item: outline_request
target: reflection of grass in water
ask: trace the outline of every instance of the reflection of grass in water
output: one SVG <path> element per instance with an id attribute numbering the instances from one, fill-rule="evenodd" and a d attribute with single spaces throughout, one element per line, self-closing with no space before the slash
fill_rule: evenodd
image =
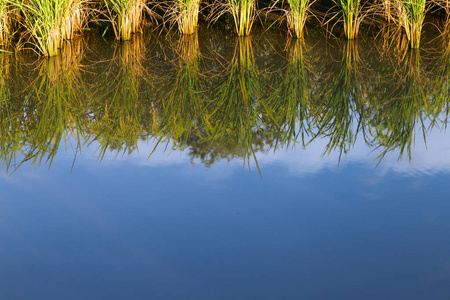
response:
<path id="1" fill-rule="evenodd" d="M 207 116 L 205 113 L 206 105 L 205 101 L 206 99 L 202 84 L 202 75 L 200 74 L 199 63 L 200 55 L 199 50 L 198 37 L 195 33 L 194 35 L 184 36 L 180 39 L 177 51 L 179 59 L 174 62 L 175 66 L 174 70 L 164 77 L 161 86 L 159 99 L 161 99 L 158 108 L 160 109 L 159 130 L 165 134 L 167 138 L 172 137 L 177 145 L 183 149 L 191 135 L 196 133 L 200 126 L 206 124 Z"/>
<path id="2" fill-rule="evenodd" d="M 89 132 L 91 136 L 89 142 L 97 141 L 100 145 L 98 151 L 101 159 L 108 149 L 118 151 L 116 152 L 130 153 L 137 148 L 137 142 L 139 134 L 143 131 L 141 121 L 146 113 L 145 106 L 140 103 L 140 91 L 142 88 L 142 80 L 144 73 L 141 63 L 143 56 L 144 47 L 142 38 L 135 38 L 133 41 L 117 44 L 113 57 L 106 68 L 95 81 L 91 89 L 93 91 L 91 105 L 92 114 L 86 126 L 85 130 Z"/>
<path id="3" fill-rule="evenodd" d="M 4 166 L 5 164 L 8 171 L 10 166 L 19 147 L 20 141 L 20 136 L 17 132 L 20 127 L 20 122 L 16 121 L 20 117 L 15 106 L 11 99 L 10 80 L 10 56 L 0 57 L 0 160 Z"/>
<path id="4" fill-rule="evenodd" d="M 257 130 L 257 124 L 256 120 L 261 118 L 256 111 L 260 90 L 258 74 L 254 68 L 253 55 L 249 38 L 240 39 L 236 47 L 233 60 L 223 73 L 218 74 L 217 78 L 208 77 L 200 72 L 200 57 L 197 36 L 193 36 L 185 36 L 182 40 L 178 51 L 180 59 L 176 61 L 174 71 L 164 78 L 161 87 L 159 97 L 162 101 L 156 106 L 159 125 L 157 132 L 159 141 L 174 139 L 175 146 L 184 149 L 188 147 L 192 159 L 199 158 L 207 167 L 220 158 L 243 157 L 245 163 L 253 152 L 255 146 L 262 150 L 265 141 L 258 135 L 264 135 Z M 207 90 L 206 85 L 213 83 L 212 90 Z"/>
<path id="5" fill-rule="evenodd" d="M 359 69 L 360 60 L 359 59 L 357 45 L 355 41 L 348 41 L 343 52 L 344 56 L 337 70 L 332 70 L 323 74 L 323 85 L 317 93 L 317 99 L 319 102 L 314 104 L 314 116 L 316 116 L 318 131 L 314 138 L 325 137 L 329 139 L 325 152 L 328 154 L 337 149 L 340 151 L 340 155 L 348 153 L 355 143 L 357 135 L 361 130 L 365 136 L 364 128 L 365 118 L 364 108 L 366 101 L 366 97 L 365 84 L 361 73 Z M 356 127 L 353 125 L 356 121 Z"/>
<path id="6" fill-rule="evenodd" d="M 51 164 L 59 148 L 61 140 L 65 139 L 68 132 L 79 138 L 80 131 L 76 130 L 81 126 L 82 111 L 83 107 L 81 100 L 83 92 L 78 70 L 78 62 L 81 55 L 75 55 L 68 50 L 63 52 L 61 56 L 39 60 L 36 69 L 37 74 L 32 74 L 35 78 L 25 86 L 24 90 L 19 96 L 10 99 L 12 110 L 2 108 L 2 123 L 2 130 L 8 128 L 9 134 L 2 133 L 2 146 L 1 159 L 8 171 L 13 163 L 17 169 L 25 161 L 30 161 L 38 166 L 43 160 Z M 20 162 L 15 162 L 21 153 Z"/>
<path id="7" fill-rule="evenodd" d="M 424 140 L 426 136 L 426 129 L 424 124 L 424 120 L 427 116 L 429 94 L 426 89 L 425 80 L 426 76 L 421 74 L 420 65 L 420 56 L 418 50 L 408 52 L 395 76 L 397 83 L 388 95 L 384 96 L 373 109 L 370 123 L 375 145 L 383 150 L 378 158 L 382 159 L 385 154 L 396 149 L 400 149 L 399 158 L 401 158 L 406 149 L 408 157 L 411 158 L 411 149 L 414 143 L 415 132 L 416 126 L 421 126 Z"/>
<path id="8" fill-rule="evenodd" d="M 305 134 L 308 135 L 311 129 L 308 121 L 309 117 L 309 104 L 310 98 L 308 88 L 308 83 L 307 68 L 303 54 L 303 40 L 290 40 L 290 49 L 289 62 L 281 84 L 277 87 L 268 100 L 267 107 L 274 117 L 268 121 L 275 121 L 274 127 L 280 128 L 274 132 L 281 144 L 288 144 L 292 141 L 296 141 L 300 134 L 303 143 L 305 140 Z"/>
<path id="9" fill-rule="evenodd" d="M 263 149 L 265 134 L 265 128 L 263 128 L 261 120 L 262 116 L 258 111 L 259 104 L 262 104 L 261 99 L 261 88 L 259 78 L 259 74 L 255 67 L 252 49 L 251 38 L 238 38 L 234 56 L 223 77 L 222 81 L 215 90 L 214 97 L 215 101 L 211 119 L 211 138 L 213 142 L 221 141 L 231 147 L 229 153 L 235 154 L 243 157 L 245 164 L 252 155 L 258 168 L 255 152 Z"/>
<path id="10" fill-rule="evenodd" d="M 442 43 L 439 52 L 437 53 L 437 59 L 434 59 L 434 64 L 430 72 L 431 76 L 430 77 L 435 79 L 429 81 L 433 84 L 429 89 L 433 92 L 430 96 L 430 114 L 433 116 L 432 121 L 433 125 L 442 124 L 444 128 L 446 128 L 450 110 L 448 103 L 450 100 L 450 92 L 448 83 L 450 78 L 450 28 L 446 28 L 440 38 Z M 450 27 L 450 25 L 446 26 Z"/>

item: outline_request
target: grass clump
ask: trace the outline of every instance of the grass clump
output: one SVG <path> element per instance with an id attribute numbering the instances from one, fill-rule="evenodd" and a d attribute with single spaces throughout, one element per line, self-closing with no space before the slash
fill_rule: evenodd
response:
<path id="1" fill-rule="evenodd" d="M 200 0 L 177 0 L 174 8 L 175 14 L 174 14 L 177 24 L 178 22 L 178 27 L 179 31 L 183 34 L 191 34 L 195 33 L 198 25 L 198 18 L 200 7 Z"/>
<path id="2" fill-rule="evenodd" d="M 68 7 L 68 11 L 63 28 L 62 32 L 63 38 L 69 40 L 74 37 L 75 32 L 82 30 L 85 17 L 85 12 L 83 8 L 84 1 L 80 0 L 74 0 L 70 2 L 70 6 Z"/>
<path id="3" fill-rule="evenodd" d="M 212 15 L 214 16 L 212 20 L 214 22 L 218 20 L 223 14 L 227 13 L 231 13 L 235 25 L 235 29 L 238 36 L 247 36 L 250 34 L 253 23 L 255 18 L 256 12 L 256 5 L 255 0 L 225 0 L 225 2 L 220 3 L 216 3 L 212 11 Z"/>
<path id="4" fill-rule="evenodd" d="M 132 33 L 140 32 L 142 27 L 144 11 L 149 11 L 145 0 L 103 0 L 105 5 L 105 9 L 106 15 L 110 22 L 113 28 L 116 39 L 123 40 L 130 40 Z"/>
<path id="5" fill-rule="evenodd" d="M 423 23 L 427 9 L 426 4 L 426 0 L 392 0 L 387 4 L 383 5 L 384 15 L 388 15 L 388 20 L 395 22 L 399 26 L 403 28 L 410 43 L 410 47 L 414 49 L 420 47 L 421 32 L 423 25 Z"/>
<path id="6" fill-rule="evenodd" d="M 65 38 L 71 38 L 73 30 L 66 27 L 70 25 L 73 28 L 71 20 L 75 10 L 79 8 L 80 0 L 15 0 L 17 1 L 7 0 L 12 4 L 16 6 L 20 11 L 23 17 L 22 24 L 31 38 L 30 42 L 35 46 L 39 54 L 47 56 L 52 56 L 57 54 Z"/>
<path id="7" fill-rule="evenodd" d="M 358 36 L 360 24 L 363 18 L 363 15 L 361 15 L 361 4 L 360 0 L 338 0 L 338 5 L 341 9 L 343 22 L 344 26 L 344 33 L 346 37 L 350 40 L 354 39 Z"/>
<path id="8" fill-rule="evenodd" d="M 4 45 L 8 44 L 13 34 L 13 8 L 9 2 L 8 0 L 0 0 L 0 45 Z"/>
<path id="9" fill-rule="evenodd" d="M 303 34 L 303 29 L 305 25 L 307 17 L 308 7 L 309 9 L 310 4 L 309 0 L 288 0 L 289 5 L 289 9 L 286 13 L 288 27 L 291 33 L 297 38 L 301 38 Z"/>

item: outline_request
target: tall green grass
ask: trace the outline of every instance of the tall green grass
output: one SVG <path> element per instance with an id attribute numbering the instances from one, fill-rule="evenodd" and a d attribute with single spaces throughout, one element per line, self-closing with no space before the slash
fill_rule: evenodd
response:
<path id="1" fill-rule="evenodd" d="M 420 44 L 421 37 L 421 33 L 425 16 L 426 10 L 426 0 L 392 0 L 391 6 L 392 8 L 392 13 L 390 14 L 395 22 L 404 29 L 405 32 L 410 43 L 410 48 L 419 48 Z"/>
<path id="2" fill-rule="evenodd" d="M 175 17 L 178 24 L 179 31 L 183 34 L 192 34 L 196 31 L 198 24 L 198 18 L 200 7 L 200 0 L 177 0 L 176 4 L 176 8 Z"/>
<path id="3" fill-rule="evenodd" d="M 22 24 L 30 38 L 29 42 L 34 45 L 38 53 L 47 56 L 51 56 L 56 55 L 61 47 L 64 38 L 71 38 L 73 30 L 68 28 L 67 26 L 73 27 L 70 21 L 71 17 L 79 6 L 80 0 L 9 0 L 10 3 L 16 6 L 20 10 L 23 17 Z"/>
<path id="4" fill-rule="evenodd" d="M 0 45 L 4 45 L 8 44 L 11 39 L 13 32 L 13 25 L 14 19 L 13 8 L 11 4 L 8 0 L 0 0 Z"/>
<path id="5" fill-rule="evenodd" d="M 142 25 L 144 12 L 149 9 L 148 8 L 145 0 L 103 0 L 105 5 L 104 9 L 107 17 L 109 20 L 113 28 L 116 39 L 123 40 L 130 40 L 132 33 L 140 32 Z"/>
<path id="6" fill-rule="evenodd" d="M 360 24 L 362 20 L 361 9 L 361 5 L 360 0 L 338 0 L 338 4 L 341 9 L 344 27 L 344 31 L 345 35 L 349 40 L 354 39 L 358 36 Z"/>
<path id="7" fill-rule="evenodd" d="M 250 34 L 256 15 L 256 0 L 223 0 L 226 2 L 214 2 L 211 14 L 212 22 L 216 22 L 223 14 L 228 13 L 232 15 L 234 22 L 236 32 L 238 36 L 246 36 Z"/>
<path id="8" fill-rule="evenodd" d="M 308 9 L 310 4 L 309 0 L 288 0 L 289 6 L 289 10 L 286 11 L 286 15 L 288 27 L 290 31 L 294 36 L 298 38 L 302 37 L 307 17 Z"/>

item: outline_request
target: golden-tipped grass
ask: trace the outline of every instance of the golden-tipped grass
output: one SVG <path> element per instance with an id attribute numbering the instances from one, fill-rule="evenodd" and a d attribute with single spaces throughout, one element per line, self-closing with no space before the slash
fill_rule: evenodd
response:
<path id="1" fill-rule="evenodd" d="M 69 40 L 73 38 L 75 33 L 81 31 L 83 27 L 85 20 L 85 12 L 83 6 L 86 3 L 82 0 L 73 0 L 68 8 L 68 12 L 65 21 L 62 32 L 63 38 Z"/>
<path id="2" fill-rule="evenodd" d="M 0 45 L 5 45 L 9 43 L 13 34 L 13 26 L 14 20 L 13 8 L 9 2 L 8 0 L 0 0 Z"/>
<path id="3" fill-rule="evenodd" d="M 308 0 L 288 0 L 289 8 L 285 11 L 287 23 L 290 32 L 293 36 L 300 39 L 303 35 L 305 24 L 308 16 L 310 4 L 312 3 Z"/>
<path id="4" fill-rule="evenodd" d="M 244 36 L 249 35 L 252 27 L 255 16 L 255 0 L 229 0 L 230 9 L 231 9 L 235 24 L 238 36 Z"/>
<path id="5" fill-rule="evenodd" d="M 200 7 L 200 0 L 177 0 L 169 11 L 173 15 L 172 19 L 176 19 L 180 33 L 189 35 L 195 33 L 198 25 L 198 19 Z"/>
<path id="6" fill-rule="evenodd" d="M 252 26 L 256 17 L 256 0 L 225 0 L 225 2 L 219 2 L 215 3 L 211 14 L 213 23 L 217 21 L 220 17 L 226 13 L 230 13 L 233 18 L 236 32 L 238 36 L 246 36 L 250 34 Z"/>
<path id="7" fill-rule="evenodd" d="M 410 48 L 419 48 L 420 44 L 422 27 L 423 27 L 423 23 L 427 9 L 425 0 L 392 0 L 388 8 L 384 7 L 385 10 L 388 9 L 390 10 L 385 14 L 389 14 L 389 19 L 393 21 L 403 28 L 410 43 Z"/>
<path id="8" fill-rule="evenodd" d="M 65 38 L 71 38 L 73 30 L 68 30 L 67 26 L 73 26 L 69 21 L 74 12 L 79 6 L 80 0 L 14 0 L 16 1 L 7 0 L 21 11 L 23 17 L 22 24 L 26 30 L 30 37 L 30 41 L 35 47 L 37 53 L 47 56 L 52 56 L 57 54 Z"/>
<path id="9" fill-rule="evenodd" d="M 338 0 L 337 3 L 342 13 L 342 19 L 344 27 L 344 33 L 347 39 L 351 40 L 356 38 L 359 32 L 359 28 L 364 15 L 361 14 L 361 5 L 360 0 Z"/>
<path id="10" fill-rule="evenodd" d="M 130 40 L 132 33 L 136 33 L 141 31 L 145 11 L 149 11 L 148 7 L 145 0 L 104 0 L 105 8 L 105 12 L 107 17 L 110 22 L 115 34 L 116 39 L 123 40 Z"/>

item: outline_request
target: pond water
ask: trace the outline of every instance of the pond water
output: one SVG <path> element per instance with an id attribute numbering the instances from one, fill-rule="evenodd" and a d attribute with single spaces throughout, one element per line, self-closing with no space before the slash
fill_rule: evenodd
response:
<path id="1" fill-rule="evenodd" d="M 238 38 L 219 30 L 200 30 L 198 35 L 187 37 L 145 34 L 123 44 L 95 33 L 66 45 L 59 57 L 37 60 L 31 53 L 1 57 L 0 73 L 1 113 L 0 234 L 0 299 L 450 299 L 450 200 L 447 194 L 450 177 L 450 140 L 446 131 L 448 119 L 450 51 L 446 50 L 447 37 L 436 37 L 434 26 L 425 26 L 421 51 L 409 51 L 407 42 L 384 32 L 375 39 L 368 35 L 351 42 L 324 36 L 323 32 L 311 29 L 303 42 L 297 42 L 274 30 L 256 32 L 249 38 Z"/>

